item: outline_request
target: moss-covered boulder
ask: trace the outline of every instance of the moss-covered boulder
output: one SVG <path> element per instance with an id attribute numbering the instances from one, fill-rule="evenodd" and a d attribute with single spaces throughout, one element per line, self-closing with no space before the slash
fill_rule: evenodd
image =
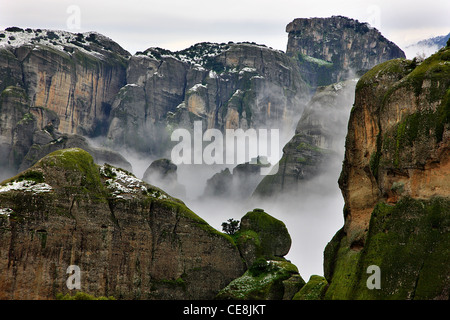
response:
<path id="1" fill-rule="evenodd" d="M 305 283 L 299 274 L 296 266 L 287 261 L 275 261 L 273 260 L 267 261 L 261 257 L 240 277 L 234 280 L 217 295 L 216 299 L 249 300 L 279 300 L 284 299 L 288 300 L 292 299 L 294 293 L 292 288 L 298 289 L 302 287 Z"/>
<path id="2" fill-rule="evenodd" d="M 307 283 L 294 295 L 293 300 L 321 300 L 325 291 L 327 287 L 328 283 L 324 277 L 316 275 L 312 275 Z"/>
<path id="3" fill-rule="evenodd" d="M 275 257 L 283 257 L 288 253 L 292 242 L 286 226 L 283 222 L 266 213 L 261 209 L 255 209 L 247 213 L 241 220 L 240 229 L 235 236 L 236 242 L 241 254 L 244 258 L 248 267 L 252 265 L 257 258 L 273 259 Z"/>

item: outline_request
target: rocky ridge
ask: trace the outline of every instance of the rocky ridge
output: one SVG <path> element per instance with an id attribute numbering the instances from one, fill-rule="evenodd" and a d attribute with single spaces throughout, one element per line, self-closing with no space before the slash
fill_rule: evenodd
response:
<path id="1" fill-rule="evenodd" d="M 217 231 L 187 208 L 181 201 L 146 183 L 124 170 L 107 165 L 99 166 L 94 164 L 92 157 L 82 149 L 75 148 L 55 151 L 37 162 L 33 167 L 2 183 L 0 187 L 0 238 L 0 268 L 2 269 L 0 290 L 2 299 L 53 299 L 59 294 L 68 293 L 66 269 L 70 265 L 77 265 L 82 271 L 82 291 L 97 296 L 112 296 L 117 299 L 211 299 L 232 280 L 242 275 L 245 269 L 236 245 L 230 237 Z"/>
<path id="2" fill-rule="evenodd" d="M 3 168 L 8 168 L 13 175 L 33 164 L 48 152 L 68 146 L 61 141 L 73 136 L 72 142 L 81 142 L 76 146 L 84 148 L 88 143 L 80 136 L 96 136 L 104 133 L 111 109 L 111 105 L 116 94 L 126 82 L 126 64 L 130 54 L 110 39 L 94 32 L 76 34 L 63 31 L 32 29 L 24 29 L 12 27 L 0 32 L 0 129 L 1 133 L 0 147 L 2 155 L 0 162 Z M 125 164 L 121 156 L 105 149 L 111 155 L 110 162 L 121 166 Z"/>
<path id="3" fill-rule="evenodd" d="M 230 43 L 226 44 L 200 43 L 178 52 L 173 52 L 159 48 L 150 48 L 131 57 L 127 69 L 127 85 L 120 90 L 112 106 L 111 121 L 107 136 L 108 143 L 130 146 L 141 152 L 148 152 L 150 146 L 170 145 L 170 133 L 178 127 L 193 130 L 193 121 L 201 121 L 204 129 L 216 128 L 223 132 L 227 129 L 270 128 L 277 128 L 284 132 L 284 128 L 293 128 L 292 119 L 301 112 L 310 93 L 295 62 L 282 52 L 251 43 Z M 154 154 L 165 150 L 154 149 Z"/>
<path id="4" fill-rule="evenodd" d="M 308 83 L 317 86 L 327 85 L 359 76 L 379 63 L 396 58 L 405 58 L 404 52 L 396 45 L 387 39 L 377 30 L 368 24 L 342 16 L 333 16 L 329 18 L 301 18 L 295 19 L 287 25 L 286 30 L 289 35 L 286 53 L 297 58 L 302 72 L 307 74 Z"/>

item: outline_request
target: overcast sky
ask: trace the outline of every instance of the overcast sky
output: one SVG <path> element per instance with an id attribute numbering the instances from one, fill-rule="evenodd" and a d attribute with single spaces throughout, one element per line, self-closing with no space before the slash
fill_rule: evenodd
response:
<path id="1" fill-rule="evenodd" d="M 286 25 L 295 18 L 322 17 L 329 17 L 333 15 L 342 15 L 369 23 L 381 31 L 383 35 L 403 48 L 407 45 L 422 39 L 447 34 L 450 30 L 450 0 L 429 0 L 425 1 L 403 0 L 374 0 L 370 1 L 352 0 L 347 1 L 327 0 L 182 0 L 147 1 L 131 0 L 124 1 L 62 0 L 0 0 L 0 29 L 12 26 L 64 30 L 76 32 L 97 31 L 113 39 L 132 54 L 156 46 L 172 50 L 179 50 L 199 42 L 207 41 L 211 42 L 248 41 L 262 44 L 285 51 L 287 42 Z"/>

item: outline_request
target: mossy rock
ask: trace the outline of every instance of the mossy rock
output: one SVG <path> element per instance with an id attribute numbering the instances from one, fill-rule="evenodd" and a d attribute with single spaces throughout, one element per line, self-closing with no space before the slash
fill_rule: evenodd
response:
<path id="1" fill-rule="evenodd" d="M 450 226 L 450 201 L 445 198 L 437 197 L 427 200 L 421 200 L 405 197 L 395 205 L 390 205 L 380 202 L 373 210 L 366 241 L 361 248 L 353 248 L 349 245 L 350 241 L 344 233 L 340 232 L 327 247 L 326 252 L 327 275 L 330 279 L 330 285 L 325 295 L 324 299 L 381 299 L 404 300 L 417 299 L 421 300 L 440 299 L 449 299 L 450 283 L 448 276 L 450 269 L 449 259 L 450 255 L 450 235 L 448 231 Z M 366 284 L 370 275 L 366 271 L 370 265 L 378 266 L 380 270 L 380 289 L 369 289 Z"/>
<path id="2" fill-rule="evenodd" d="M 251 266 L 256 259 L 259 258 L 271 259 L 275 257 L 283 257 L 288 253 L 291 245 L 291 238 L 285 225 L 283 222 L 266 213 L 261 209 L 255 209 L 247 213 L 241 220 L 240 229 L 236 234 L 234 238 L 241 253 L 246 261 L 247 266 Z"/>
<path id="3" fill-rule="evenodd" d="M 327 287 L 328 283 L 324 277 L 316 275 L 312 275 L 307 283 L 294 295 L 293 300 L 321 300 L 325 291 Z"/>
<path id="4" fill-rule="evenodd" d="M 60 186 L 69 186 L 89 194 L 102 196 L 106 193 L 102 183 L 98 167 L 94 162 L 93 158 L 89 153 L 82 149 L 78 148 L 72 148 L 70 149 L 64 149 L 53 152 L 38 161 L 33 168 L 40 168 L 44 170 L 47 176 L 51 176 L 51 178 L 56 180 Z"/>
<path id="5" fill-rule="evenodd" d="M 99 297 L 83 292 L 79 291 L 74 294 L 73 295 L 68 293 L 69 294 L 64 295 L 60 293 L 56 295 L 56 300 L 117 300 L 112 296 L 107 296 L 109 297 L 103 296 L 97 296 Z"/>
<path id="6" fill-rule="evenodd" d="M 283 282 L 292 278 L 292 276 L 296 275 L 300 284 L 305 282 L 298 275 L 298 270 L 296 266 L 287 261 L 266 261 L 262 259 L 258 259 L 253 266 L 249 269 L 240 277 L 234 280 L 226 287 L 220 291 L 216 298 L 223 300 L 282 300 L 285 294 L 285 286 Z"/>

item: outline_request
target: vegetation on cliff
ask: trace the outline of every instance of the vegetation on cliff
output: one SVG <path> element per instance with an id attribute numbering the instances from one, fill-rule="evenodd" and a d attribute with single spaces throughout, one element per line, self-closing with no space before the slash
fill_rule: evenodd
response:
<path id="1" fill-rule="evenodd" d="M 450 283 L 448 279 L 450 272 L 448 261 L 450 240 L 449 234 L 450 188 L 448 177 L 449 136 L 450 48 L 442 49 L 424 61 L 397 59 L 380 64 L 362 76 L 356 87 L 355 105 L 351 114 L 346 147 L 346 154 L 339 182 L 346 202 L 344 210 L 345 225 L 328 244 L 324 253 L 324 270 L 329 286 L 325 294 L 324 299 L 427 299 L 449 299 Z M 379 266 L 379 288 L 369 288 L 368 281 L 370 275 L 368 271 L 371 266 Z"/>

